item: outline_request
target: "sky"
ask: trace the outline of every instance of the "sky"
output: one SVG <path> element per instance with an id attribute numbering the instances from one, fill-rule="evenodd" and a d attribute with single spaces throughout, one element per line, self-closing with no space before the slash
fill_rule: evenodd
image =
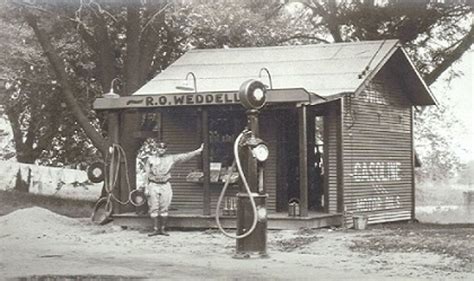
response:
<path id="1" fill-rule="evenodd" d="M 458 151 L 460 157 L 463 162 L 474 160 L 474 89 L 474 82 L 473 69 L 474 61 L 473 50 L 465 53 L 460 61 L 459 61 L 452 66 L 453 70 L 462 72 L 461 76 L 453 78 L 450 82 L 447 81 L 450 75 L 448 70 L 430 87 L 437 100 L 440 102 L 446 102 L 454 111 L 454 115 L 465 125 L 465 130 L 459 135 L 454 135 L 452 140 L 457 142 L 463 147 L 467 149 L 467 153 L 462 151 Z"/>

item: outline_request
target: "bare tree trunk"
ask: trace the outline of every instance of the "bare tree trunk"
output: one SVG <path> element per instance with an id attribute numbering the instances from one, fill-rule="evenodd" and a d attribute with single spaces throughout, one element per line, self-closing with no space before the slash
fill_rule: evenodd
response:
<path id="1" fill-rule="evenodd" d="M 26 141 L 21 130 L 21 125 L 19 119 L 18 112 L 11 109 L 7 109 L 6 113 L 10 122 L 13 134 L 13 138 L 15 145 L 16 154 L 16 158 L 18 162 L 30 164 L 34 163 L 39 156 L 41 151 L 37 149 L 33 149 L 33 137 L 31 134 L 27 134 Z M 31 131 L 31 123 L 28 130 Z"/>
<path id="2" fill-rule="evenodd" d="M 126 39 L 127 52 L 124 67 L 124 78 L 125 82 L 123 95 L 130 95 L 146 82 L 140 78 L 139 62 L 140 58 L 140 32 L 141 30 L 139 9 L 137 5 L 128 5 L 127 10 Z M 138 130 L 139 124 L 139 114 L 136 112 L 122 112 L 120 122 L 121 127 L 120 136 L 120 142 L 125 151 L 128 170 L 128 177 L 131 182 L 127 182 L 125 173 L 121 173 L 121 185 L 120 196 L 123 201 L 128 200 L 128 183 L 130 183 L 130 188 L 133 189 L 136 187 L 136 161 L 137 151 L 139 144 L 139 140 L 134 137 L 134 132 Z M 119 212 L 125 212 L 133 210 L 132 205 L 119 207 Z"/>
<path id="3" fill-rule="evenodd" d="M 83 112 L 74 96 L 72 88 L 69 82 L 63 61 L 60 58 L 53 46 L 45 31 L 38 26 L 37 17 L 25 9 L 24 12 L 24 16 L 28 24 L 33 30 L 38 40 L 52 67 L 61 86 L 64 99 L 71 110 L 77 121 L 81 126 L 94 145 L 104 154 L 106 153 L 108 145 L 106 140 L 92 125 L 84 112 Z"/>

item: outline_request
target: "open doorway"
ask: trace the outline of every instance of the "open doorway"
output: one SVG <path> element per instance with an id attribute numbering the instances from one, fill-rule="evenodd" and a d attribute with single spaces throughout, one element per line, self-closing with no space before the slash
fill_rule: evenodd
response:
<path id="1" fill-rule="evenodd" d="M 278 141 L 277 156 L 277 163 L 278 167 L 277 174 L 277 212 L 284 212 L 288 211 L 288 202 L 294 198 L 300 199 L 299 178 L 299 153 L 298 130 L 298 117 L 296 108 L 289 108 L 276 111 L 275 115 L 278 122 L 277 137 Z"/>
<path id="2" fill-rule="evenodd" d="M 288 210 L 288 203 L 294 199 L 300 200 L 300 150 L 298 116 L 297 109 L 285 109 L 278 113 L 279 118 L 278 127 L 278 165 L 277 188 L 277 212 L 283 212 Z M 306 125 L 307 134 L 307 187 L 308 209 L 312 211 L 325 212 L 324 194 L 325 186 L 325 145 L 325 118 L 322 110 L 315 108 L 308 110 Z"/>
<path id="3" fill-rule="evenodd" d="M 318 115 L 316 112 L 308 116 L 308 157 L 308 209 L 315 211 L 323 211 L 325 206 L 324 197 L 325 170 L 324 155 L 325 140 L 324 135 L 324 116 Z"/>

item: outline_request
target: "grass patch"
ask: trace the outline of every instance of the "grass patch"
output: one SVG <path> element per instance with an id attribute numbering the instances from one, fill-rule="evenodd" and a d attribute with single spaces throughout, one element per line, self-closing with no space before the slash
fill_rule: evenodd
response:
<path id="1" fill-rule="evenodd" d="M 474 245 L 472 242 L 474 239 L 474 225 L 470 224 L 456 225 L 439 225 L 431 224 L 411 223 L 409 224 L 383 224 L 378 227 L 393 232 L 389 235 L 368 234 L 362 239 L 354 240 L 351 249 L 357 251 L 377 253 L 390 252 L 431 252 L 455 257 L 461 260 L 464 265 L 464 270 L 474 270 Z"/>
<path id="2" fill-rule="evenodd" d="M 0 191 L 0 215 L 4 215 L 19 209 L 34 207 L 35 206 L 51 210 L 56 213 L 70 217 L 78 218 L 85 217 L 90 217 L 94 206 L 94 202 L 82 200 L 66 199 L 49 196 L 26 193 L 12 190 L 10 191 Z"/>
<path id="3" fill-rule="evenodd" d="M 467 185 L 464 185 L 451 182 L 420 182 L 416 184 L 416 206 L 441 206 L 445 205 L 452 206 L 462 206 L 464 202 L 463 192 L 468 191 L 473 189 Z"/>

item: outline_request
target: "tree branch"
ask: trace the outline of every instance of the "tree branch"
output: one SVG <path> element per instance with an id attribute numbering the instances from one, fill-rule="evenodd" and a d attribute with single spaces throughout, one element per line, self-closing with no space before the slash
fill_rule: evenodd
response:
<path id="1" fill-rule="evenodd" d="M 425 82 L 429 85 L 433 84 L 440 75 L 445 71 L 456 61 L 461 58 L 464 53 L 472 46 L 474 39 L 474 25 L 471 25 L 471 28 L 469 32 L 461 41 L 459 45 L 446 55 L 444 59 L 440 64 L 436 66 L 436 68 L 424 77 Z"/>
<path id="2" fill-rule="evenodd" d="M 166 3 L 164 7 L 160 6 L 158 8 L 158 12 L 153 13 L 153 14 L 142 29 L 139 43 L 140 53 L 139 65 L 138 69 L 139 73 L 139 81 L 146 81 L 148 73 L 150 72 L 152 60 L 160 41 L 160 34 L 153 27 L 152 22 L 158 22 L 161 28 L 165 26 L 164 19 L 165 21 L 164 13 L 163 13 L 169 4 L 170 3 Z M 158 34 L 153 34 L 155 32 Z"/>
<path id="3" fill-rule="evenodd" d="M 295 35 L 285 38 L 278 40 L 278 43 L 282 43 L 295 39 L 307 39 L 316 40 L 323 43 L 330 43 L 330 42 L 324 39 L 317 36 L 302 34 L 295 34 Z"/>
<path id="4" fill-rule="evenodd" d="M 126 40 L 127 53 L 124 65 L 124 77 L 125 81 L 124 94 L 129 95 L 133 93 L 137 89 L 141 86 L 142 82 L 139 77 L 139 73 L 140 45 L 139 43 L 140 39 L 140 19 L 139 8 L 135 5 L 129 5 L 127 8 Z"/>
<path id="5" fill-rule="evenodd" d="M 45 54 L 46 55 L 61 86 L 65 101 L 70 108 L 72 113 L 94 145 L 105 155 L 108 146 L 107 142 L 96 130 L 91 124 L 74 97 L 72 86 L 70 85 L 63 60 L 59 56 L 53 46 L 45 31 L 39 27 L 36 16 L 32 14 L 28 11 L 24 10 L 24 17 L 28 24 L 33 30 Z"/>
<path id="6" fill-rule="evenodd" d="M 170 5 L 170 3 L 166 3 L 164 7 L 161 8 L 150 17 L 143 27 L 141 33 L 143 34 L 146 30 L 152 23 L 157 16 L 162 14 Z"/>
<path id="7" fill-rule="evenodd" d="M 92 51 L 95 51 L 96 56 L 95 57 L 96 64 L 99 68 L 100 82 L 103 90 L 107 91 L 109 89 L 111 81 L 116 77 L 117 73 L 114 64 L 115 60 L 114 49 L 109 34 L 106 21 L 100 14 L 92 13 L 93 20 L 95 25 L 94 32 L 94 36 L 97 47 Z"/>
<path id="8" fill-rule="evenodd" d="M 19 120 L 19 116 L 18 111 L 17 111 L 13 108 L 7 108 L 6 113 L 8 117 L 8 119 L 11 125 L 13 135 L 13 139 L 15 144 L 15 149 L 17 152 L 23 150 L 23 145 L 24 147 L 23 140 L 23 135 L 21 130 L 21 126 Z"/>
<path id="9" fill-rule="evenodd" d="M 327 11 L 326 8 L 317 1 L 312 1 L 312 6 L 306 2 L 304 3 L 308 8 L 312 10 L 314 16 L 318 15 L 322 17 L 324 22 L 325 22 L 327 27 L 335 42 L 343 42 L 340 29 L 338 22 L 336 13 L 337 11 L 337 7 L 335 1 L 328 1 L 329 7 Z"/>

